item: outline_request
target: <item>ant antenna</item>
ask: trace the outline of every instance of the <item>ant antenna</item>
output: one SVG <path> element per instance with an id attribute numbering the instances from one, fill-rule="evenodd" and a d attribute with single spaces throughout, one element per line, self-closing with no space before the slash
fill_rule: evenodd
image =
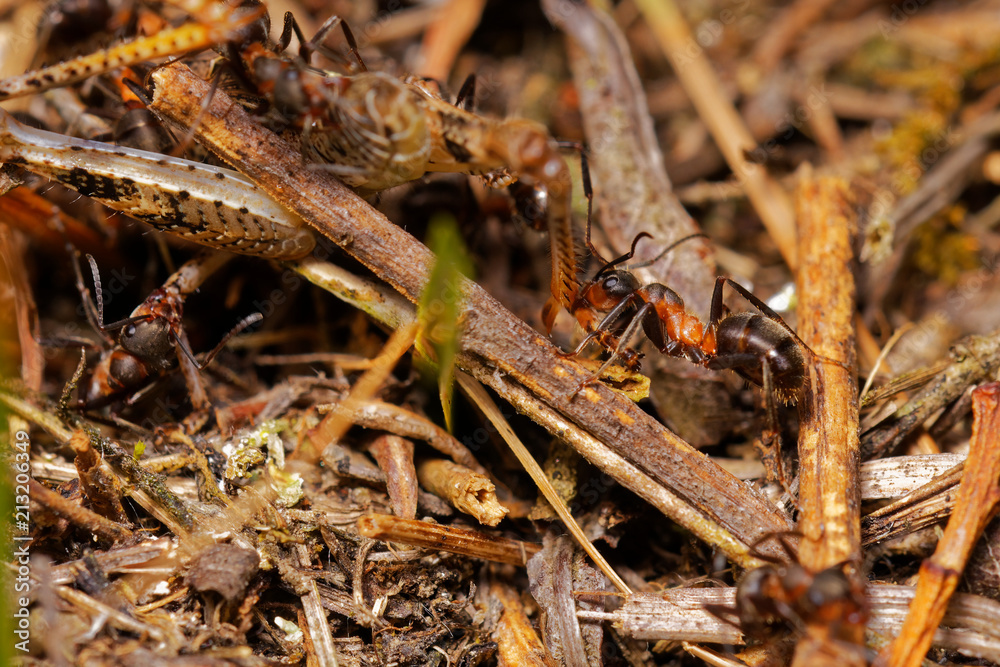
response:
<path id="1" fill-rule="evenodd" d="M 100 275 L 96 261 L 92 255 L 87 254 L 87 259 L 91 269 L 94 282 L 94 288 L 97 311 L 97 322 L 102 333 L 106 330 L 103 317 L 104 312 L 103 291 Z"/>
<path id="2" fill-rule="evenodd" d="M 99 315 L 95 305 L 90 290 L 85 284 L 79 260 L 79 253 L 73 245 L 67 242 L 67 251 L 70 255 L 75 276 L 76 284 L 88 322 L 95 331 L 110 344 L 114 344 L 112 338 L 107 334 L 103 325 L 103 303 L 99 273 L 93 258 L 89 255 L 95 287 L 101 307 Z"/>
<path id="3" fill-rule="evenodd" d="M 595 281 L 606 272 L 613 267 L 628 261 L 634 256 L 637 245 L 640 240 L 644 238 L 653 238 L 652 235 L 646 232 L 640 232 L 633 240 L 630 251 L 606 263 L 595 275 L 593 279 Z"/>
<path id="4" fill-rule="evenodd" d="M 216 347 L 207 354 L 202 362 L 195 360 L 189 350 L 183 347 L 185 353 L 195 364 L 200 371 L 208 366 L 216 356 L 234 336 L 238 335 L 251 326 L 265 319 L 261 313 L 255 312 L 242 319 L 216 346 Z"/>
<path id="5" fill-rule="evenodd" d="M 704 233 L 693 233 L 674 242 L 668 246 L 655 257 L 649 260 L 630 266 L 629 269 L 636 269 L 646 267 L 656 263 L 676 247 L 689 240 L 700 237 L 702 238 L 709 239 L 708 235 Z"/>

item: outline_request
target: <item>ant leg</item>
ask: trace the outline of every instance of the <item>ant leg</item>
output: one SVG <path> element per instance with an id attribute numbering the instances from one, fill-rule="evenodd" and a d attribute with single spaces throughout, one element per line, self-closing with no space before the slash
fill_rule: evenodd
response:
<path id="1" fill-rule="evenodd" d="M 764 315 L 779 324 L 797 340 L 804 348 L 808 349 L 807 347 L 795 333 L 793 329 L 783 320 L 783 318 L 751 292 L 738 283 L 726 277 L 720 276 L 717 280 L 717 290 L 720 290 L 720 285 L 723 281 L 727 283 Z M 715 307 L 715 295 L 713 295 L 713 312 Z M 721 304 L 721 294 L 719 298 Z"/>
<path id="2" fill-rule="evenodd" d="M 624 349 L 627 349 L 628 342 L 635 334 L 642 325 L 645 315 L 654 310 L 655 306 L 651 303 L 645 303 L 636 313 L 631 320 L 625 330 L 619 338 L 615 349 L 611 351 L 611 355 L 591 378 L 587 380 L 586 384 L 599 378 L 621 355 Z"/>
<path id="3" fill-rule="evenodd" d="M 275 47 L 275 52 L 279 54 L 285 51 L 290 44 L 293 32 L 298 39 L 300 46 L 300 55 L 304 60 L 308 60 L 309 53 L 304 52 L 304 46 L 307 42 L 300 28 L 291 11 L 286 11 L 283 17 L 283 28 Z"/>
<path id="4" fill-rule="evenodd" d="M 322 43 L 333 29 L 339 25 L 347 43 L 350 54 L 355 58 L 361 71 L 367 72 L 368 69 L 360 55 L 357 43 L 352 31 L 347 23 L 338 16 L 334 15 L 327 19 L 317 31 L 313 38 L 304 44 L 300 50 L 303 58 L 307 62 L 313 52 L 319 53 L 325 57 L 335 61 L 343 58 Z M 297 25 L 292 19 L 298 35 L 302 35 Z"/>
<path id="5" fill-rule="evenodd" d="M 767 318 L 777 323 L 783 328 L 805 349 L 809 349 L 782 317 L 756 296 L 737 282 L 724 276 L 718 276 L 713 294 L 712 306 L 709 326 L 717 324 L 724 314 L 725 308 L 723 304 L 723 286 L 727 283 Z"/>
<path id="6" fill-rule="evenodd" d="M 456 97 L 455 106 L 464 110 L 472 112 L 475 106 L 476 84 L 476 76 L 473 72 L 466 79 L 462 85 Z"/>
<path id="7" fill-rule="evenodd" d="M 714 356 L 710 357 L 706 363 L 706 367 L 711 370 L 737 370 L 743 368 L 752 367 L 761 362 L 760 357 L 753 353 L 726 353 L 728 354 Z"/>
<path id="8" fill-rule="evenodd" d="M 725 307 L 723 303 L 723 289 L 727 278 L 720 276 L 717 278 L 715 287 L 713 293 L 712 302 L 709 321 L 705 331 L 714 330 L 723 316 L 725 311 Z"/>
<path id="9" fill-rule="evenodd" d="M 592 331 L 588 333 L 575 349 L 569 352 L 561 352 L 560 355 L 566 357 L 571 357 L 580 354 L 586 346 L 592 340 L 606 336 L 610 327 L 625 311 L 631 304 L 634 299 L 637 298 L 637 294 L 633 293 L 624 299 L 611 310 Z M 619 340 L 615 353 L 622 347 Z"/>
<path id="10" fill-rule="evenodd" d="M 754 557 L 760 560 L 776 564 L 780 564 L 786 562 L 792 563 L 797 562 L 798 557 L 797 553 L 797 549 L 790 544 L 787 539 L 788 536 L 803 536 L 797 531 L 792 530 L 788 531 L 771 531 L 764 534 L 750 545 L 750 554 Z M 784 553 L 785 559 L 779 558 L 771 553 L 768 553 L 761 549 L 761 545 L 771 540 L 781 547 L 781 551 Z"/>
<path id="11" fill-rule="evenodd" d="M 784 464 L 783 443 L 773 380 L 773 376 L 769 362 L 765 359 L 762 363 L 762 390 L 765 406 L 766 424 L 759 436 L 754 439 L 754 447 L 758 450 L 761 460 L 765 467 L 767 480 L 778 484 L 795 504 L 794 497 L 790 490 Z M 792 551 L 782 537 L 777 539 L 787 554 L 793 555 Z"/>

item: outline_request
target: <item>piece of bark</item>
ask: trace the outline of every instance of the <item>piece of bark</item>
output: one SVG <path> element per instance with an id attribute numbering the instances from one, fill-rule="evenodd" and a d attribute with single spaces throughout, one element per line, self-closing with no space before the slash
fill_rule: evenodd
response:
<path id="1" fill-rule="evenodd" d="M 503 610 L 493 636 L 494 640 L 498 642 L 498 664 L 502 667 L 552 667 L 556 664 L 537 635 L 515 588 L 511 587 L 507 582 L 494 579 L 490 586 L 490 593 L 497 598 Z"/>
<path id="2" fill-rule="evenodd" d="M 532 557 L 528 564 L 531 593 L 544 615 L 544 638 L 550 654 L 557 663 L 564 665 L 598 664 L 601 660 L 600 648 L 603 635 L 600 624 L 580 624 L 576 614 L 578 606 L 589 611 L 601 609 L 603 605 L 595 605 L 594 600 L 579 604 L 574 591 L 602 591 L 608 586 L 608 580 L 587 563 L 582 552 L 575 549 L 572 540 L 565 536 L 555 537 L 550 534 L 545 537 L 543 549 Z"/>
<path id="3" fill-rule="evenodd" d="M 185 577 L 185 584 L 200 592 L 211 591 L 218 594 L 229 603 L 242 597 L 250 581 L 258 571 L 260 563 L 260 557 L 256 551 L 234 544 L 224 544 L 215 545 L 203 551 L 193 560 Z"/>
<path id="4" fill-rule="evenodd" d="M 416 515 L 418 495 L 417 476 L 413 458 L 414 446 L 412 442 L 395 435 L 385 434 L 379 436 L 368 445 L 369 451 L 376 461 L 386 477 L 386 486 L 394 514 L 405 519 L 414 519 Z"/>
<path id="5" fill-rule="evenodd" d="M 92 533 L 95 537 L 112 542 L 121 542 L 131 539 L 133 534 L 130 530 L 65 498 L 58 493 L 42 485 L 33 479 L 29 479 L 28 485 L 31 499 L 52 513 L 68 520 L 75 525 Z"/>
<path id="6" fill-rule="evenodd" d="M 846 184 L 839 179 L 807 176 L 800 185 L 798 193 L 801 262 L 797 287 L 799 295 L 799 336 L 820 358 L 813 359 L 812 382 L 799 402 L 802 415 L 799 440 L 799 505 L 801 510 L 799 529 L 805 538 L 800 546 L 800 562 L 807 569 L 817 572 L 847 560 L 860 560 L 860 498 L 858 489 L 859 457 L 857 387 L 852 369 L 856 366 L 853 326 L 855 289 L 850 270 L 853 262 L 852 240 L 855 233 L 855 223 L 847 196 Z"/>
<path id="7" fill-rule="evenodd" d="M 742 633 L 732 624 L 717 617 L 705 610 L 706 605 L 734 606 L 736 588 L 722 588 L 676 588 L 656 593 L 636 593 L 625 600 L 620 608 L 612 612 L 580 611 L 577 615 L 581 619 L 611 623 L 627 636 L 648 641 L 686 641 L 722 644 L 739 644 L 743 642 Z M 941 626 L 933 634 L 933 646 L 959 651 L 964 655 L 995 662 L 1000 661 L 1000 629 L 995 621 L 1000 613 L 1000 603 L 987 598 L 966 594 L 956 594 L 950 601 Z M 871 640 L 881 636 L 895 636 L 899 631 L 915 593 L 914 587 L 888 584 L 871 584 L 865 589 L 870 605 L 868 628 Z"/>
<path id="8" fill-rule="evenodd" d="M 127 525 L 128 523 L 121 499 L 123 493 L 119 479 L 110 473 L 110 469 L 102 465 L 102 456 L 92 448 L 89 436 L 81 430 L 76 430 L 69 444 L 76 454 L 74 461 L 82 489 L 93 506 L 94 511 L 116 522 Z"/>

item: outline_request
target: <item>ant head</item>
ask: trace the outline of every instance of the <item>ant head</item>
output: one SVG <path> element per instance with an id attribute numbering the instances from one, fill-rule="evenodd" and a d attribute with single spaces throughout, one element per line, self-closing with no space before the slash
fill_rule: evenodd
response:
<path id="1" fill-rule="evenodd" d="M 294 64 L 290 64 L 278 59 L 262 58 L 255 62 L 255 75 L 258 81 L 269 83 L 272 88 L 270 97 L 273 101 L 274 108 L 286 122 L 293 122 L 311 108 L 309 96 L 303 84 L 300 69 Z"/>
<path id="2" fill-rule="evenodd" d="M 124 327 L 119 338 L 119 345 L 127 352 L 139 358 L 159 366 L 168 364 L 169 354 L 173 346 L 172 334 L 168 320 L 163 317 L 154 317 L 131 322 Z"/>
<path id="3" fill-rule="evenodd" d="M 577 303 L 581 306 L 588 306 L 598 311 L 605 312 L 611 310 L 639 289 L 640 285 L 637 278 L 627 271 L 622 269 L 614 269 L 614 267 L 627 261 L 633 257 L 637 243 L 640 239 L 651 236 L 643 231 L 635 237 L 629 252 L 608 262 L 596 273 L 594 277 L 581 288 Z"/>
<path id="4" fill-rule="evenodd" d="M 605 272 L 603 270 L 581 289 L 582 299 L 595 309 L 599 311 L 609 311 L 640 288 L 637 278 L 629 272 L 622 270 L 613 270 Z"/>
<path id="5" fill-rule="evenodd" d="M 846 563 L 828 568 L 816 574 L 802 604 L 807 607 L 810 615 L 828 622 L 845 621 L 851 623 L 862 623 L 867 615 L 863 592 L 845 569 Z"/>

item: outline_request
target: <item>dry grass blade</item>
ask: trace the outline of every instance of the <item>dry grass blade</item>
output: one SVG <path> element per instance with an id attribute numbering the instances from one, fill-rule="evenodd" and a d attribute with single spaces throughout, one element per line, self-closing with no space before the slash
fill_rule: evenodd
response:
<path id="1" fill-rule="evenodd" d="M 314 462 L 318 460 L 325 446 L 338 441 L 354 423 L 350 413 L 373 397 L 401 357 L 412 347 L 419 327 L 416 322 L 397 329 L 387 343 L 383 351 L 373 363 L 372 367 L 355 383 L 349 396 L 336 407 L 321 423 L 311 435 L 312 451 L 299 451 L 299 458 Z"/>
<path id="2" fill-rule="evenodd" d="M 863 435 L 861 446 L 861 460 L 880 457 L 892 451 L 916 428 L 937 412 L 960 397 L 972 386 L 994 376 L 1000 367 L 1000 336 L 997 331 L 985 336 L 971 336 L 956 343 L 950 352 L 951 364 L 937 375 L 936 379 L 914 396 L 890 418 Z"/>
<path id="3" fill-rule="evenodd" d="M 694 520 L 671 511 L 670 515 L 708 542 L 719 546 L 734 562 L 755 563 L 749 547 L 766 533 L 788 530 L 788 523 L 780 513 L 760 496 L 664 428 L 634 404 L 601 386 L 577 389 L 590 374 L 572 360 L 563 359 L 549 342 L 516 318 L 473 283 L 465 280 L 460 287 L 465 294 L 464 334 L 457 364 L 511 401 L 511 386 L 518 385 L 597 438 L 681 499 L 693 510 Z M 433 261 L 431 254 L 405 231 L 395 226 L 328 175 L 304 167 L 296 150 L 265 131 L 218 91 L 196 131 L 200 140 L 231 163 L 399 291 L 411 302 L 416 302 L 426 284 Z M 187 127 L 198 115 L 208 84 L 177 65 L 158 69 L 152 76 L 156 86 L 152 108 L 173 122 Z M 633 485 L 618 471 L 611 473 L 625 485 Z M 707 526 L 722 526 L 724 535 Z"/>
<path id="4" fill-rule="evenodd" d="M 862 544 L 866 546 L 900 535 L 911 533 L 941 521 L 951 513 L 955 502 L 954 487 L 960 483 L 965 465 L 964 459 L 918 488 L 864 516 L 862 520 Z"/>
<path id="5" fill-rule="evenodd" d="M 779 184 L 770 177 L 761 166 L 748 163 L 745 152 L 756 148 L 756 143 L 739 114 L 722 91 L 721 83 L 701 49 L 689 49 L 696 41 L 679 9 L 672 0 L 637 0 L 637 4 L 656 35 L 675 72 L 702 118 L 708 127 L 734 175 L 743 182 L 748 197 L 780 250 L 788 266 L 794 269 L 796 265 L 796 236 L 792 207 L 788 197 Z"/>
<path id="6" fill-rule="evenodd" d="M 459 52 L 480 22 L 485 4 L 485 0 L 451 0 L 441 6 L 435 19 L 425 32 L 421 49 L 419 73 L 425 77 L 440 81 L 447 80 Z"/>
<path id="7" fill-rule="evenodd" d="M 631 590 L 591 543 L 584 532 L 577 523 L 541 467 L 513 431 L 500 411 L 481 385 L 462 373 L 458 377 L 461 386 L 466 393 L 479 407 L 493 424 L 538 487 L 541 492 L 580 546 L 594 561 L 622 593 L 631 594 Z"/>

